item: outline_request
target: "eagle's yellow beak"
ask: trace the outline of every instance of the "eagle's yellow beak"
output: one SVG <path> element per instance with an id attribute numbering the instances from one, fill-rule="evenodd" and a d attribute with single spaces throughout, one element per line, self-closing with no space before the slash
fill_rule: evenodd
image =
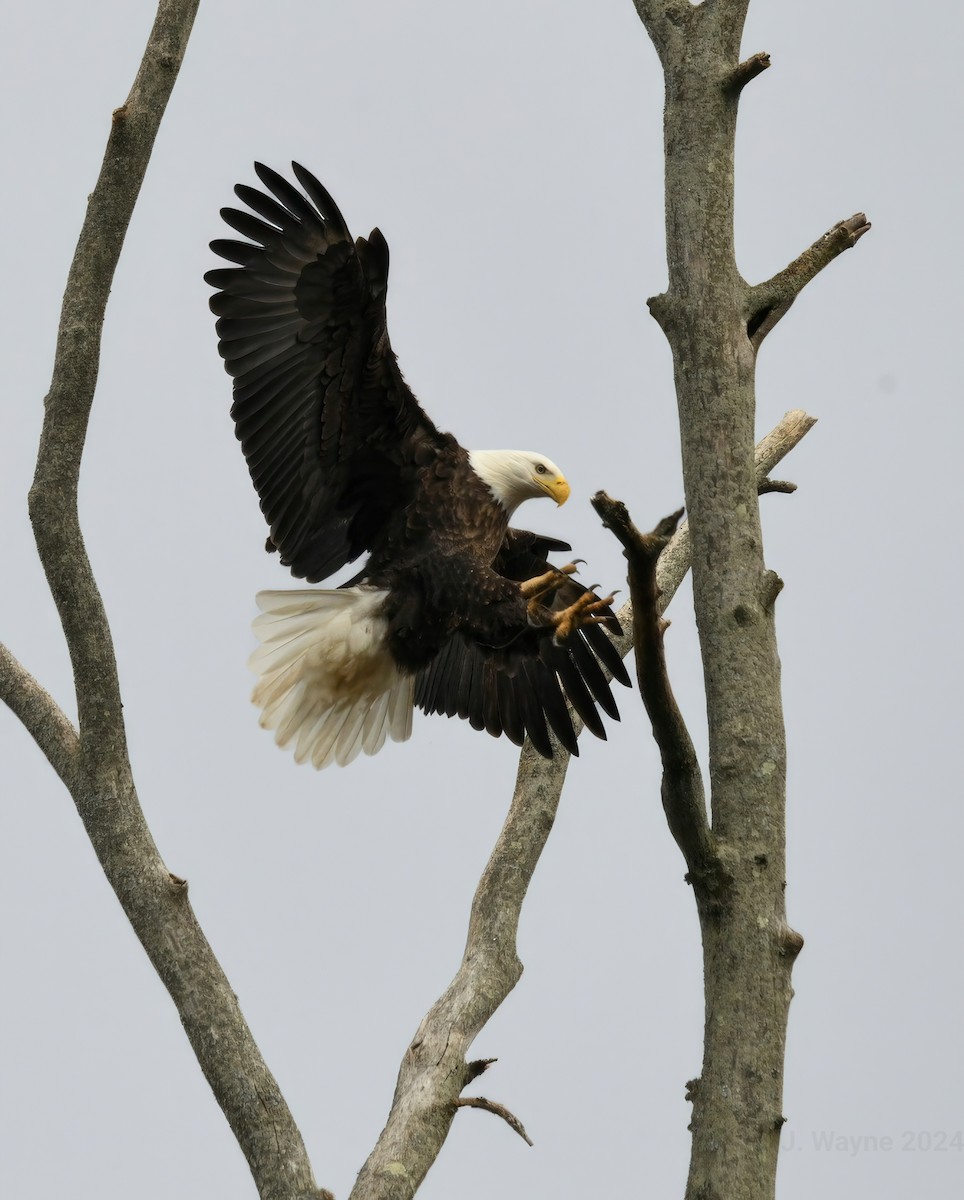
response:
<path id="1" fill-rule="evenodd" d="M 559 475 L 551 479 L 537 477 L 537 482 L 558 505 L 564 504 L 570 495 L 570 486 L 564 476 Z"/>

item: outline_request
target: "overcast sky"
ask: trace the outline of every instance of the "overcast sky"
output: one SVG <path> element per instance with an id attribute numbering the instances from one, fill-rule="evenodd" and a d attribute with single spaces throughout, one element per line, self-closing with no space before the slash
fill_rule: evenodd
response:
<path id="1" fill-rule="evenodd" d="M 535 447 L 560 463 L 574 486 L 568 506 L 528 505 L 524 524 L 570 540 L 592 579 L 622 587 L 622 558 L 586 500 L 604 486 L 648 526 L 682 500 L 669 351 L 644 302 L 664 287 L 659 65 L 630 0 L 342 1 L 204 0 L 115 279 L 80 494 L 85 536 L 113 626 L 139 797 L 169 869 L 190 880 L 192 902 L 304 1134 L 319 1182 L 344 1197 L 384 1122 L 404 1047 L 459 963 L 471 894 L 509 804 L 517 752 L 457 722 L 417 717 L 412 741 L 338 771 L 296 767 L 257 726 L 246 667 L 254 593 L 288 578 L 263 551 L 264 524 L 228 416 L 230 400 L 202 280 L 235 181 L 255 182 L 250 163 L 303 161 L 330 188 L 356 235 L 378 224 L 391 244 L 390 330 L 404 372 L 431 416 L 470 447 Z M 759 433 L 799 406 L 820 422 L 780 470 L 800 491 L 763 500 L 768 562 L 787 582 L 777 610 L 790 752 L 788 913 L 807 943 L 794 971 L 780 1198 L 952 1196 L 964 1178 L 960 1017 L 962 576 L 959 532 L 962 8 L 939 0 L 914 17 L 894 0 L 753 1 L 744 52 L 770 51 L 774 66 L 747 89 L 740 112 L 737 202 L 739 267 L 751 282 L 773 274 L 835 221 L 863 208 L 875 229 L 817 279 L 766 343 L 759 365 Z M 420 1193 L 426 1200 L 681 1194 L 689 1155 L 684 1082 L 700 1072 L 702 1012 L 698 926 L 681 859 L 662 818 L 657 760 L 634 693 L 605 745 L 586 738 L 522 917 L 523 980 L 473 1048 L 498 1060 L 483 1088 L 527 1124 L 532 1150 L 488 1113 L 464 1111 Z M 252 1196 L 251 1179 L 159 984 L 101 874 L 69 798 L 16 720 L 0 712 L 4 809 L 0 856 L 6 984 L 0 995 L 0 1191 L 23 1200 Z M 154 15 L 151 2 L 9 5 L 0 52 L 4 166 L 0 482 L 4 535 L 0 636 L 72 715 L 67 654 L 30 538 L 26 505 L 66 272 L 115 107 L 124 101 Z M 702 696 L 688 591 L 672 605 L 668 652 L 676 691 L 702 746 Z"/>

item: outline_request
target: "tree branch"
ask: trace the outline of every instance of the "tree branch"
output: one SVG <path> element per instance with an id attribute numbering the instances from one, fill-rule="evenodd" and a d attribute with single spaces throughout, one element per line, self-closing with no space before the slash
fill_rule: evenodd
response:
<path id="1" fill-rule="evenodd" d="M 500 1117 L 531 1147 L 533 1143 L 529 1137 L 522 1123 L 503 1105 L 483 1097 L 460 1097 L 456 1102 L 456 1107 L 472 1107 L 482 1109 Z"/>
<path id="2" fill-rule="evenodd" d="M 27 671 L 5 645 L 0 644 L 0 697 L 20 720 L 66 786 L 71 789 L 75 784 L 79 753 L 79 743 L 76 730 L 53 699 Z"/>
<path id="3" fill-rule="evenodd" d="M 518 923 L 526 891 L 555 819 L 570 756 L 554 738 L 554 758 L 544 759 L 527 742 L 521 753 L 515 790 L 509 814 L 478 886 L 472 905 L 466 946 L 458 974 L 422 1022 L 403 1059 L 388 1120 L 351 1193 L 350 1200 L 409 1200 L 441 1150 L 463 1088 L 480 1073 L 465 1059 L 472 1042 L 521 977 L 522 967 L 515 948 Z M 788 414 L 757 448 L 757 471 L 762 481 L 816 422 L 798 409 Z M 663 612 L 689 569 L 689 534 L 684 524 L 658 558 L 659 613 Z M 633 605 L 628 601 L 618 615 L 625 630 L 633 627 Z M 623 657 L 633 648 L 632 632 L 613 639 Z M 582 727 L 577 715 L 571 714 L 578 735 Z"/>
<path id="4" fill-rule="evenodd" d="M 805 286 L 822 270 L 844 251 L 853 247 L 871 227 L 863 213 L 858 213 L 848 219 L 840 221 L 784 269 L 770 279 L 751 288 L 747 297 L 747 333 L 754 347 L 758 348 L 766 336 L 786 313 Z"/>
<path id="5" fill-rule="evenodd" d="M 816 424 L 817 419 L 800 410 L 790 410 L 781 420 L 756 446 L 754 460 L 757 487 L 759 494 L 786 489 L 773 487 L 768 475 Z M 691 541 L 688 521 L 684 521 L 661 556 L 657 565 L 657 582 L 660 594 L 659 613 L 664 613 L 689 567 L 691 554 Z M 626 603 L 617 615 L 622 624 L 632 624 L 632 601 Z"/>
<path id="6" fill-rule="evenodd" d="M 682 509 L 660 522 L 650 534 L 642 534 L 633 523 L 624 504 L 599 491 L 591 500 L 594 508 L 625 549 L 633 611 L 633 631 L 637 676 L 642 697 L 660 753 L 663 770 L 661 793 L 669 828 L 687 863 L 691 883 L 709 899 L 725 891 L 729 879 L 718 856 L 707 817 L 704 786 L 696 752 L 669 682 L 663 643 L 665 624 L 659 616 L 656 565 L 682 517 Z"/>
<path id="7" fill-rule="evenodd" d="M 51 386 L 45 401 L 45 417 L 29 506 L 38 551 L 63 625 L 73 665 L 81 743 L 86 751 L 96 741 L 105 768 L 122 768 L 126 754 L 120 694 L 109 626 L 83 544 L 77 513 L 77 490 L 81 458 L 98 373 L 101 335 L 105 309 L 118 259 L 163 114 L 180 67 L 199 0 L 161 0 L 140 67 L 125 105 L 114 111 L 106 153 L 87 211 L 69 274 L 62 307 Z M 107 746 L 111 746 L 110 764 L 103 758 Z"/>
<path id="8" fill-rule="evenodd" d="M 726 82 L 726 86 L 735 94 L 739 94 L 747 84 L 757 77 L 771 66 L 770 54 L 766 52 L 759 52 L 739 64 L 730 75 Z"/>
<path id="9" fill-rule="evenodd" d="M 241 1014 L 237 1000 L 189 906 L 186 883 L 166 870 L 139 806 L 128 757 L 116 665 L 108 621 L 84 546 L 77 513 L 77 488 L 84 441 L 98 373 L 101 332 L 111 282 L 160 122 L 179 70 L 199 0 L 162 0 L 128 101 L 114 113 L 106 153 L 70 269 L 62 308 L 55 361 L 29 507 L 38 549 L 61 620 L 72 661 L 79 716 L 79 738 L 50 699 L 9 654 L 2 659 L 4 698 L 33 734 L 69 788 L 99 861 L 147 954 L 172 997 L 200 1065 L 246 1157 L 262 1200 L 329 1197 L 315 1185 L 302 1138 Z"/>
<path id="10" fill-rule="evenodd" d="M 455 978 L 422 1021 L 403 1058 L 388 1120 L 350 1195 L 350 1200 L 410 1200 L 440 1151 L 456 1112 L 462 1089 L 479 1073 L 465 1058 L 474 1039 L 511 991 L 523 973 L 516 946 L 519 918 L 526 891 L 553 824 L 569 756 L 559 749 L 553 761 L 522 753 L 510 811 L 473 897 L 465 953 Z"/>

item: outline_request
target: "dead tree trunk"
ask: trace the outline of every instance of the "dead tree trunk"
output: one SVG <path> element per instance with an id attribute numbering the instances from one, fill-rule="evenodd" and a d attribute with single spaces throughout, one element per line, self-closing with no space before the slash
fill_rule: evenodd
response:
<path id="1" fill-rule="evenodd" d="M 811 277 L 869 228 L 862 214 L 841 223 L 774 279 L 753 287 L 744 282 L 735 262 L 733 222 L 734 137 L 741 88 L 770 65 L 765 53 L 740 62 L 740 43 L 749 0 L 634 0 L 657 50 L 665 75 L 665 198 L 669 287 L 649 303 L 672 348 L 681 433 L 685 494 L 691 536 L 694 601 L 704 669 L 709 735 L 710 822 L 704 830 L 705 812 L 691 808 L 679 842 L 687 857 L 701 923 L 705 980 L 705 1042 L 701 1076 L 690 1084 L 693 1142 L 686 1200 L 760 1200 L 773 1195 L 782 1115 L 783 1062 L 792 966 L 803 940 L 787 926 L 785 907 L 785 742 L 773 607 L 782 582 L 765 566 L 754 469 L 755 365 L 759 344 Z"/>

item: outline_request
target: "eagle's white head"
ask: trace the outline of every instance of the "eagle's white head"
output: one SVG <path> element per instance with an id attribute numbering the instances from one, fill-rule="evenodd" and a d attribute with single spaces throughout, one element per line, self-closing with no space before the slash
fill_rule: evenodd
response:
<path id="1" fill-rule="evenodd" d="M 530 451 L 506 450 L 476 450 L 469 453 L 470 466 L 488 488 L 510 517 L 518 506 L 527 499 L 548 496 L 561 506 L 571 494 L 569 484 L 557 465 L 543 455 Z"/>

